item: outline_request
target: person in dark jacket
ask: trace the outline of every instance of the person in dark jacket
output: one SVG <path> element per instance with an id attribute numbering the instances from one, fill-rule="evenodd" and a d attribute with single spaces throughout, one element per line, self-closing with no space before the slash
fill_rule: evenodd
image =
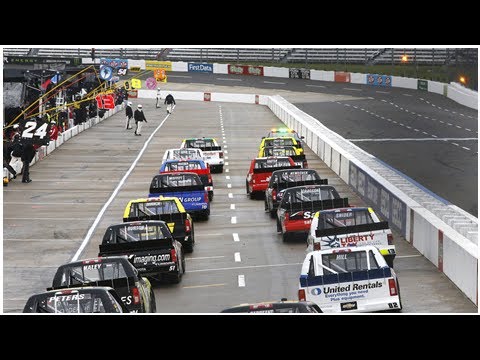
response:
<path id="1" fill-rule="evenodd" d="M 143 107 L 140 103 L 137 107 L 137 110 L 135 110 L 134 117 L 136 125 L 135 134 L 137 136 L 141 136 L 141 130 L 144 120 L 147 124 L 147 121 L 143 112 Z"/>
<path id="2" fill-rule="evenodd" d="M 168 105 L 167 106 L 167 114 L 171 114 L 173 109 L 173 105 L 177 105 L 176 104 L 175 100 L 171 94 L 168 94 L 165 99 L 164 104 Z"/>
<path id="3" fill-rule="evenodd" d="M 36 153 L 36 151 L 34 147 L 32 142 L 28 142 L 24 144 L 24 150 L 22 155 L 23 167 L 23 172 L 22 183 L 29 183 L 32 181 L 29 176 L 29 165 L 34 158 Z"/>
<path id="4" fill-rule="evenodd" d="M 132 129 L 132 127 L 130 125 L 130 120 L 132 119 L 133 115 L 132 102 L 127 102 L 127 105 L 125 109 L 126 117 L 126 129 Z"/>
<path id="5" fill-rule="evenodd" d="M 3 146 L 3 167 L 7 169 L 12 175 L 15 180 L 17 174 L 15 170 L 15 169 L 12 168 L 9 163 L 11 160 L 11 154 L 10 156 L 11 150 L 9 153 L 9 147 L 10 149 L 9 143 L 4 141 Z"/>
<path id="6" fill-rule="evenodd" d="M 19 166 L 21 167 L 20 168 L 18 172 L 20 172 L 22 167 L 21 164 L 21 158 L 24 150 L 23 145 L 20 140 L 20 134 L 16 133 L 10 145 L 8 146 L 7 151 L 11 158 L 9 164 L 11 168 L 15 169 Z"/>

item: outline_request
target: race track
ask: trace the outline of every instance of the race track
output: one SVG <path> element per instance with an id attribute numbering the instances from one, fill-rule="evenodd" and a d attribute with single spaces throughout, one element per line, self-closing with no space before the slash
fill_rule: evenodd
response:
<path id="1" fill-rule="evenodd" d="M 167 119 L 145 149 L 142 156 L 138 157 L 149 137 L 165 118 L 165 108 L 155 109 L 154 100 L 133 100 L 134 105 L 141 101 L 148 121 L 140 138 L 125 129 L 123 112 L 114 116 L 73 138 L 31 169 L 32 183 L 11 182 L 4 192 L 4 312 L 20 312 L 29 295 L 50 286 L 55 267 L 70 260 L 79 248 L 100 211 L 134 162 L 138 161 L 101 218 L 80 258 L 95 257 L 98 252 L 98 245 L 105 229 L 109 224 L 121 222 L 124 208 L 129 199 L 146 196 L 152 175 L 157 174 L 164 150 L 180 145 L 182 138 L 193 136 L 213 136 L 220 140 L 228 157 L 224 174 L 214 174 L 215 196 L 212 205 L 212 214 L 209 220 L 195 223 L 197 245 L 193 253 L 187 255 L 186 274 L 179 285 L 159 285 L 155 290 L 158 313 L 215 313 L 226 307 L 246 302 L 296 298 L 301 263 L 305 254 L 305 243 L 293 242 L 283 243 L 275 228 L 275 223 L 263 210 L 263 200 L 250 200 L 245 193 L 245 178 L 250 161 L 256 154 L 261 137 L 272 127 L 282 124 L 266 107 L 254 105 L 179 101 L 174 114 Z M 405 312 L 476 312 L 477 308 L 437 269 L 397 234 L 395 234 L 398 257 L 395 263 Z M 309 148 L 306 153 L 310 168 L 315 169 L 355 205 L 363 203 Z M 344 109 L 343 105 L 331 104 L 332 94 L 318 95 L 317 101 Z M 308 96 L 291 93 L 301 103 L 308 103 Z M 343 95 L 341 102 L 353 103 L 355 97 Z"/>

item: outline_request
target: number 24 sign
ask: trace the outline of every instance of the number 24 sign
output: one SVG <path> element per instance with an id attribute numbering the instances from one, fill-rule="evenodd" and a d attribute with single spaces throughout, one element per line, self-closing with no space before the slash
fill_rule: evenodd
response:
<path id="1" fill-rule="evenodd" d="M 34 144 L 43 145 L 48 145 L 50 138 L 49 134 L 50 130 L 50 124 L 47 122 L 39 118 L 32 118 L 26 120 L 22 125 L 23 130 L 21 136 L 25 140 L 33 142 Z"/>

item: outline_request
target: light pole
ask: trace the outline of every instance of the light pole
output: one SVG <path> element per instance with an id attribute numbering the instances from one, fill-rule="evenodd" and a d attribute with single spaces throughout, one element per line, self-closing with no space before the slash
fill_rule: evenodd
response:
<path id="1" fill-rule="evenodd" d="M 408 64 L 408 56 L 404 53 L 402 56 L 401 61 L 403 65 L 403 77 L 407 76 L 406 75 L 406 71 L 405 73 L 406 67 L 407 62 Z"/>

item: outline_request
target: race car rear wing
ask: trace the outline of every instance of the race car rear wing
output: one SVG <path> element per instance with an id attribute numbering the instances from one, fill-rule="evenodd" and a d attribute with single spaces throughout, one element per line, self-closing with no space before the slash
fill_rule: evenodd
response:
<path id="1" fill-rule="evenodd" d="M 253 172 L 255 174 L 266 173 L 270 173 L 277 170 L 294 169 L 300 169 L 301 167 L 300 165 L 297 165 L 293 166 L 286 166 L 278 167 L 262 168 L 254 169 Z"/>
<path id="2" fill-rule="evenodd" d="M 197 148 L 203 151 L 220 151 L 222 150 L 221 146 L 208 146 L 204 147 L 199 147 Z"/>
<path id="3" fill-rule="evenodd" d="M 184 222 L 185 218 L 185 214 L 183 213 L 171 213 L 167 214 L 153 214 L 149 215 L 147 214 L 135 217 L 124 217 L 123 220 L 125 222 L 141 221 L 152 220 L 159 220 L 163 221 L 167 223 L 176 222 L 174 223 L 180 222 Z"/>
<path id="4" fill-rule="evenodd" d="M 284 201 L 281 204 L 281 208 L 286 210 L 288 212 L 307 211 L 316 212 L 316 211 L 332 209 L 337 208 L 349 207 L 348 198 L 341 198 L 337 199 L 329 199 L 318 201 L 312 201 L 298 202 L 292 203 Z"/>
<path id="5" fill-rule="evenodd" d="M 172 239 L 157 239 L 155 240 L 150 240 L 131 242 L 122 242 L 102 244 L 99 245 L 99 256 L 110 255 L 114 253 L 120 253 L 126 251 L 131 252 L 149 250 L 165 249 L 169 249 L 173 247 Z"/>
<path id="6" fill-rule="evenodd" d="M 164 193 L 183 192 L 204 191 L 204 185 L 203 183 L 199 185 L 185 186 L 179 186 L 163 187 L 159 187 L 151 186 L 149 190 L 150 194 L 160 194 Z"/>
<path id="7" fill-rule="evenodd" d="M 103 287 L 110 287 L 114 289 L 117 293 L 121 293 L 121 289 L 125 288 L 128 289 L 133 286 L 135 286 L 135 277 L 127 277 L 96 281 L 83 281 L 87 279 L 82 279 L 72 278 L 71 280 L 77 282 L 68 284 L 70 285 L 48 287 L 46 290 L 48 291 L 52 290 L 56 290 L 72 288 L 93 286 L 98 287 L 96 286 Z"/>
<path id="8" fill-rule="evenodd" d="M 378 222 L 374 223 L 340 227 L 337 227 L 325 229 L 317 229 L 315 232 L 316 237 L 320 237 L 340 235 L 354 233 L 366 232 L 371 231 L 385 230 L 390 229 L 389 226 L 388 221 Z"/>

